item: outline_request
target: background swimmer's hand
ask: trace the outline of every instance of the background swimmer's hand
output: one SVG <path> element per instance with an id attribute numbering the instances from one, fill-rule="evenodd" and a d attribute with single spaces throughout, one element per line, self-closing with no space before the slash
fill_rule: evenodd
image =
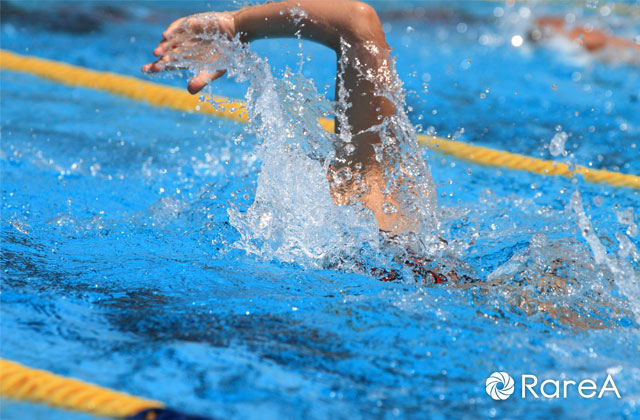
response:
<path id="1" fill-rule="evenodd" d="M 211 42 L 201 35 L 219 33 L 234 38 L 236 31 L 234 15 L 228 12 L 213 13 L 202 13 L 181 18 L 172 23 L 162 35 L 163 39 L 153 52 L 156 57 L 160 57 L 157 61 L 144 65 L 141 70 L 146 73 L 157 73 L 181 68 L 185 68 L 184 60 L 190 60 L 204 62 L 213 62 L 217 61 L 217 56 L 211 54 Z M 213 72 L 203 71 L 189 81 L 188 90 L 191 94 L 197 93 L 209 83 L 225 74 L 226 70 L 217 70 Z"/>

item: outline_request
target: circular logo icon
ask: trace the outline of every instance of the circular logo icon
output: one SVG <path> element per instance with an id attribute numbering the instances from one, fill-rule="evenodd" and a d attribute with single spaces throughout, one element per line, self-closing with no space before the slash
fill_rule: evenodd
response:
<path id="1" fill-rule="evenodd" d="M 492 399 L 497 400 L 506 400 L 514 391 L 514 381 L 512 377 L 506 372 L 494 372 L 487 378 L 486 383 L 486 392 Z"/>

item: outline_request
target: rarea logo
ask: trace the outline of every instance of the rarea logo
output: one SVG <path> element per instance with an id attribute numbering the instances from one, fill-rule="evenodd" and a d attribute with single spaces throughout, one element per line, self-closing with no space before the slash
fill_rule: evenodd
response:
<path id="1" fill-rule="evenodd" d="M 540 396 L 549 399 L 553 399 L 566 398 L 572 392 L 576 392 L 580 397 L 588 399 L 596 397 L 598 399 L 602 398 L 607 392 L 612 393 L 620 400 L 621 396 L 611 374 L 608 374 L 601 387 L 594 381 L 590 379 L 585 379 L 579 382 L 564 379 L 564 380 L 547 379 L 543 381 L 538 385 L 538 376 L 530 374 L 523 374 L 521 377 L 521 398 L 532 397 L 539 400 Z M 493 399 L 498 401 L 507 399 L 514 393 L 515 387 L 515 381 L 507 372 L 502 371 L 492 373 L 486 380 L 486 392 Z"/>
<path id="2" fill-rule="evenodd" d="M 506 372 L 494 372 L 487 378 L 486 383 L 486 391 L 488 395 L 495 400 L 506 400 L 514 391 L 514 381 L 512 377 Z"/>

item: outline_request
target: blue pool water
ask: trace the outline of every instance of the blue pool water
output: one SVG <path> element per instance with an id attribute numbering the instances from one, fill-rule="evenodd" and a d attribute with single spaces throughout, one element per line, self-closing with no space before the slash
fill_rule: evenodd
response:
<path id="1" fill-rule="evenodd" d="M 426 418 L 637 418 L 640 412 L 640 269 L 638 221 L 639 191 L 479 166 L 424 150 L 437 189 L 447 257 L 477 282 L 423 287 L 411 281 L 385 283 L 362 273 L 328 268 L 332 261 L 288 257 L 259 247 L 250 252 L 236 225 L 230 223 L 229 210 L 247 211 L 261 183 L 256 149 L 263 140 L 243 125 L 151 106 L 99 92 L 65 86 L 23 74 L 1 71 L 1 208 L 1 357 L 157 400 L 187 412 L 227 419 Z M 556 133 L 567 133 L 566 154 L 554 160 L 640 175 L 640 73 L 638 65 L 601 61 L 558 45 L 512 47 L 511 36 L 526 33 L 530 19 L 546 14 L 566 13 L 632 38 L 640 32 L 636 8 L 610 13 L 589 7 L 481 2 L 375 2 L 407 92 L 408 116 L 420 131 L 551 160 L 549 145 Z M 13 3 L 3 6 L 1 48 L 138 77 L 165 25 L 184 14 L 237 7 L 226 2 Z M 521 374 L 535 374 L 541 379 L 595 380 L 600 386 L 610 373 L 621 394 L 583 400 L 574 392 L 565 399 L 518 398 Z M 333 92 L 334 54 L 315 44 L 303 42 L 304 74 L 322 92 Z M 251 50 L 268 59 L 276 79 L 284 79 L 286 66 L 297 69 L 299 48 L 296 39 L 254 42 Z M 90 417 L 17 402 L 2 401 L 2 419 L 82 419 Z M 496 403 L 485 392 L 485 379 L 494 371 L 508 371 L 516 380 L 516 396 Z M 223 78 L 212 87 L 215 94 L 242 98 L 250 84 Z M 312 254 L 321 246 L 305 237 L 299 247 Z M 184 86 L 185 78 L 154 78 L 159 83 Z M 294 180 L 276 186 L 287 192 Z"/>

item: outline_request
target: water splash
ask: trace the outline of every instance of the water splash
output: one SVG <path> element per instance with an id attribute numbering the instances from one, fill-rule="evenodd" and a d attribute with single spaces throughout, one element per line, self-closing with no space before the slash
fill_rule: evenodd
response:
<path id="1" fill-rule="evenodd" d="M 393 101 L 398 112 L 376 126 L 383 140 L 377 151 L 379 161 L 393 164 L 384 165 L 390 189 L 400 190 L 403 203 L 417 222 L 415 232 L 383 242 L 373 215 L 367 210 L 354 206 L 340 206 L 333 203 L 329 189 L 328 170 L 336 158 L 336 150 L 345 150 L 352 143 L 347 129 L 338 135 L 326 132 L 316 119 L 334 114 L 340 119 L 349 105 L 339 83 L 337 103 L 332 103 L 317 91 L 313 82 L 297 72 L 286 70 L 281 78 L 274 77 L 269 64 L 237 39 L 231 41 L 215 36 L 211 39 L 219 58 L 212 69 L 210 63 L 187 62 L 194 71 L 225 68 L 234 80 L 250 82 L 246 97 L 250 128 L 261 142 L 254 152 L 261 165 L 253 203 L 243 212 L 234 202 L 228 205 L 229 222 L 241 234 L 234 246 L 261 258 L 316 268 L 334 268 L 367 272 L 372 267 L 397 268 L 409 250 L 438 261 L 442 272 L 456 271 L 463 280 L 473 278 L 484 303 L 503 299 L 501 306 L 529 316 L 539 315 L 547 322 L 594 328 L 608 326 L 629 318 L 628 309 L 638 322 L 640 295 L 637 276 L 631 261 L 637 261 L 637 251 L 627 235 L 618 234 L 619 254 L 609 254 L 594 233 L 584 212 L 578 192 L 573 194 L 568 209 L 536 213 L 538 220 L 528 232 L 522 232 L 496 215 L 470 214 L 469 209 L 438 209 L 429 171 L 416 140 L 415 132 L 404 110 L 404 94 L 401 81 L 393 71 L 387 89 L 378 88 L 378 93 Z M 483 276 L 484 268 L 473 263 L 472 253 L 482 244 L 493 246 L 518 242 L 516 237 L 529 234 L 528 247 L 516 251 L 502 264 Z M 536 205 L 530 200 L 512 196 L 506 208 L 524 209 Z M 575 220 L 588 246 L 566 232 L 571 229 L 570 220 Z M 330 174 L 336 183 L 348 181 L 355 175 L 347 170 Z M 478 223 L 471 231 L 452 228 L 461 218 Z M 633 231 L 633 219 L 626 212 L 619 215 L 620 221 Z M 399 210 L 392 203 L 385 202 L 382 209 L 390 214 Z M 551 145 L 554 152 L 561 150 L 566 135 Z M 547 218 L 560 220 L 557 228 L 549 228 Z"/>
<path id="2" fill-rule="evenodd" d="M 281 78 L 275 78 L 267 61 L 250 50 L 248 45 L 216 35 L 204 35 L 212 46 L 208 57 L 217 57 L 215 63 L 182 57 L 178 65 L 190 68 L 194 72 L 226 69 L 229 76 L 240 82 L 250 82 L 246 97 L 246 107 L 251 129 L 261 142 L 254 153 L 262 164 L 253 203 L 244 213 L 232 202 L 228 210 L 229 220 L 242 236 L 235 246 L 262 258 L 296 263 L 309 267 L 339 267 L 343 269 L 360 269 L 364 263 L 388 265 L 399 252 L 404 253 L 409 248 L 424 255 L 442 248 L 442 242 L 438 238 L 438 222 L 433 184 L 416 140 L 415 132 L 403 108 L 404 100 L 401 82 L 391 64 L 389 88 L 377 92 L 395 102 L 397 113 L 377 126 L 383 140 L 377 151 L 380 162 L 384 161 L 389 183 L 386 188 L 401 191 L 402 207 L 414 220 L 415 231 L 389 244 L 382 241 L 375 219 L 370 211 L 357 206 L 342 206 L 334 204 L 330 194 L 328 175 L 329 169 L 336 159 L 336 150 L 348 151 L 352 147 L 350 130 L 345 129 L 338 135 L 324 131 L 317 119 L 335 114 L 337 119 L 345 119 L 344 112 L 350 105 L 343 87 L 338 89 L 338 101 L 334 104 L 318 92 L 313 81 L 287 69 Z M 346 182 L 355 175 L 343 170 L 333 174 L 332 182 Z M 384 212 L 398 211 L 391 203 L 384 203 Z M 373 78 L 376 76 L 363 73 L 363 77 Z"/>
<path id="3" fill-rule="evenodd" d="M 567 138 L 568 140 L 568 135 L 564 131 L 560 131 L 555 134 L 552 139 L 549 145 L 549 151 L 552 156 L 556 157 L 565 154 L 565 145 Z"/>
<path id="4" fill-rule="evenodd" d="M 616 234 L 619 244 L 618 254 L 608 253 L 605 247 L 598 237 L 583 207 L 581 195 L 576 191 L 571 196 L 570 206 L 575 214 L 577 224 L 580 229 L 582 235 L 589 245 L 593 254 L 596 263 L 604 266 L 609 269 L 615 279 L 615 283 L 619 290 L 628 300 L 630 309 L 633 311 L 636 321 L 640 322 L 640 276 L 635 273 L 633 266 L 629 260 L 630 258 L 638 262 L 638 254 L 629 238 L 625 235 L 621 233 Z"/>
<path id="5" fill-rule="evenodd" d="M 625 233 L 631 237 L 634 237 L 638 235 L 638 228 L 634 221 L 634 212 L 632 207 L 628 207 L 623 210 L 614 209 L 618 222 L 627 228 Z"/>
<path id="6" fill-rule="evenodd" d="M 638 325 L 637 310 L 638 304 L 636 287 L 638 276 L 637 267 L 640 262 L 635 245 L 629 237 L 620 233 L 615 235 L 619 244 L 618 252 L 611 252 L 611 243 L 602 244 L 606 234 L 596 238 L 598 242 L 584 240 L 580 227 L 585 225 L 584 219 L 576 213 L 576 202 L 559 200 L 552 206 L 540 205 L 533 200 L 514 195 L 501 197 L 488 190 L 481 195 L 478 204 L 468 203 L 464 209 L 449 209 L 452 214 L 442 220 L 448 231 L 449 251 L 455 250 L 459 280 L 450 282 L 451 287 L 467 290 L 480 311 L 495 319 L 525 324 L 538 320 L 554 328 L 585 329 L 598 329 L 634 325 Z M 608 264 L 601 256 L 608 253 Z M 520 221 L 525 219 L 527 223 L 523 226 Z"/>

